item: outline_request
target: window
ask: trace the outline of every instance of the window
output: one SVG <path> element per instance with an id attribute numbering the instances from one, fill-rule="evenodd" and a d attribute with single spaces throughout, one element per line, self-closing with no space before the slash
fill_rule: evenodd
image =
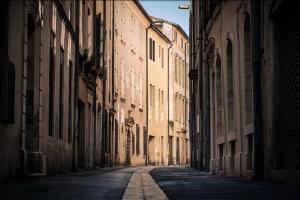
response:
<path id="1" fill-rule="evenodd" d="M 144 29 L 142 23 L 139 23 L 139 43 L 141 43 L 137 46 L 139 46 L 139 56 L 142 57 L 144 56 L 144 47 L 143 49 L 144 45 L 143 46 L 144 42 Z"/>
<path id="2" fill-rule="evenodd" d="M 177 74 L 178 78 L 177 79 L 180 84 L 182 83 L 182 75 L 181 77 L 182 71 L 181 73 L 182 68 L 182 64 L 181 57 L 178 61 L 178 76 Z"/>
<path id="3" fill-rule="evenodd" d="M 135 136 L 133 132 L 132 133 L 132 154 L 135 154 Z"/>
<path id="4" fill-rule="evenodd" d="M 63 138 L 64 120 L 64 51 L 61 47 L 60 58 L 60 85 L 59 108 L 59 139 L 61 139 Z"/>
<path id="5" fill-rule="evenodd" d="M 182 86 L 185 86 L 185 62 L 183 59 L 182 64 Z"/>
<path id="6" fill-rule="evenodd" d="M 150 38 L 149 41 L 149 48 L 150 60 L 154 61 L 155 63 L 155 41 L 154 40 Z"/>
<path id="7" fill-rule="evenodd" d="M 93 17 L 91 13 L 91 10 L 88 6 L 88 13 L 87 28 L 87 39 L 88 43 L 87 46 L 91 53 L 92 51 L 92 44 L 93 40 L 92 42 L 93 38 L 92 39 L 93 35 Z"/>
<path id="8" fill-rule="evenodd" d="M 161 120 L 165 119 L 164 118 L 164 109 L 163 111 L 164 107 L 164 92 L 165 91 L 161 90 L 161 109 L 162 107 L 160 114 L 161 112 Z"/>
<path id="9" fill-rule="evenodd" d="M 56 38 L 55 40 L 55 35 L 51 30 L 50 37 L 50 44 L 49 69 L 49 111 L 48 109 L 49 115 L 49 124 L 48 122 L 49 128 L 49 136 L 54 136 L 53 129 L 54 123 L 54 107 L 55 89 L 55 44 Z"/>
<path id="10" fill-rule="evenodd" d="M 131 48 L 134 49 L 135 37 L 134 29 L 135 25 L 135 18 L 133 14 L 131 14 L 131 25 L 130 23 L 131 29 L 131 36 L 133 37 L 130 37 L 131 41 Z"/>
<path id="11" fill-rule="evenodd" d="M 155 89 L 154 85 L 150 84 L 150 105 L 151 107 L 155 107 Z"/>
<path id="12" fill-rule="evenodd" d="M 161 105 L 164 105 L 164 92 L 165 91 L 161 90 Z"/>
<path id="13" fill-rule="evenodd" d="M 250 25 L 250 17 L 247 13 L 245 16 L 244 29 L 244 56 L 245 76 L 245 95 L 246 121 L 246 125 L 253 123 L 253 93 L 252 86 L 253 82 L 252 77 L 251 55 L 251 44 Z"/>
<path id="14" fill-rule="evenodd" d="M 69 144 L 71 142 L 72 132 L 72 112 L 73 112 L 72 108 L 73 96 L 72 97 L 73 93 L 72 91 L 73 87 L 73 64 L 71 60 L 69 60 L 69 96 L 68 94 L 69 98 L 69 114 L 68 119 L 69 117 L 68 123 L 69 121 L 68 126 L 68 140 Z"/>
<path id="15" fill-rule="evenodd" d="M 57 12 L 55 4 L 53 2 L 52 7 L 52 16 L 51 21 L 52 19 L 51 24 L 51 28 L 54 33 L 56 33 L 56 21 L 57 13 L 56 15 Z"/>
<path id="16" fill-rule="evenodd" d="M 164 48 L 161 48 L 161 58 L 162 64 L 162 68 L 164 68 Z"/>
<path id="17" fill-rule="evenodd" d="M 143 108 L 143 79 L 142 74 L 139 74 L 139 92 L 140 98 L 139 96 L 140 103 L 139 101 L 140 108 Z"/>
<path id="18" fill-rule="evenodd" d="M 119 147 L 118 149 L 119 145 L 118 147 L 119 141 L 119 131 L 118 126 L 119 128 L 118 123 L 118 122 L 115 118 L 115 154 L 118 154 L 119 152 Z"/>
<path id="19" fill-rule="evenodd" d="M 221 136 L 222 134 L 222 79 L 221 64 L 220 55 L 217 55 L 216 62 L 216 109 L 217 114 L 216 112 L 217 119 L 216 117 L 217 131 L 217 136 Z"/>
<path id="20" fill-rule="evenodd" d="M 183 38 L 181 38 L 181 47 L 183 50 Z"/>
<path id="21" fill-rule="evenodd" d="M 174 100 L 175 104 L 174 107 L 175 105 L 175 120 L 178 120 L 178 98 L 177 100 L 178 97 L 176 93 L 175 98 L 175 102 Z"/>
<path id="22" fill-rule="evenodd" d="M 64 49 L 65 35 L 65 25 L 63 21 L 61 23 L 61 42 L 60 40 L 61 44 L 61 48 Z"/>
<path id="23" fill-rule="evenodd" d="M 132 67 L 131 70 L 131 103 L 134 104 L 135 104 L 135 86 L 134 88 L 135 84 L 135 71 L 134 69 L 136 68 Z"/>
<path id="24" fill-rule="evenodd" d="M 140 128 L 138 124 L 136 124 L 136 154 L 138 154 L 139 156 L 140 152 Z"/>
<path id="25" fill-rule="evenodd" d="M 162 90 L 158 89 L 158 112 L 156 113 L 160 113 L 161 111 L 161 103 L 160 105 L 161 99 L 161 91 Z M 158 115 L 157 118 L 158 119 L 161 117 Z"/>
<path id="26" fill-rule="evenodd" d="M 148 137 L 147 130 L 145 126 L 143 129 L 143 141 L 144 139 L 143 146 L 143 150 L 144 156 L 147 156 L 147 151 Z"/>
<path id="27" fill-rule="evenodd" d="M 82 21 L 82 14 L 83 6 L 81 1 L 79 1 L 79 45 L 81 49 L 83 42 L 83 34 L 82 32 L 83 28 L 82 24 L 83 26 Z"/>
<path id="28" fill-rule="evenodd" d="M 121 88 L 121 98 L 125 98 L 125 75 L 124 60 L 122 56 L 120 60 L 121 72 L 121 84 L 120 82 Z"/>
<path id="29" fill-rule="evenodd" d="M 178 76 L 177 78 L 178 70 L 178 65 L 177 61 L 178 59 L 175 55 L 174 59 L 175 71 L 175 81 L 178 81 Z"/>
<path id="30" fill-rule="evenodd" d="M 177 32 L 178 31 L 174 30 L 174 36 L 173 41 L 176 42 L 177 42 Z"/>
<path id="31" fill-rule="evenodd" d="M 233 78 L 233 72 L 232 53 L 232 44 L 230 40 L 228 40 L 227 45 L 226 56 L 227 54 L 227 108 L 228 126 L 228 131 L 229 133 L 234 131 L 234 103 Z"/>
<path id="32" fill-rule="evenodd" d="M 159 44 L 159 58 L 161 58 L 161 46 Z"/>

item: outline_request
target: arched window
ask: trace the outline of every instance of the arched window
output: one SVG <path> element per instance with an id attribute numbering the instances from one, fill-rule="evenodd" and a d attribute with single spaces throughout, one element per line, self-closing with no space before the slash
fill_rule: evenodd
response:
<path id="1" fill-rule="evenodd" d="M 251 56 L 251 44 L 250 25 L 250 18 L 249 14 L 245 14 L 244 29 L 244 51 L 245 77 L 245 95 L 246 121 L 246 125 L 253 123 L 253 93 L 252 86 L 253 88 L 252 77 Z"/>
<path id="2" fill-rule="evenodd" d="M 229 40 L 228 39 L 226 52 L 227 62 L 227 110 L 228 128 L 228 132 L 233 132 L 234 130 L 234 100 L 233 81 L 233 71 L 232 46 L 232 42 Z"/>
<path id="3" fill-rule="evenodd" d="M 217 136 L 221 136 L 222 134 L 222 79 L 221 64 L 221 60 L 219 55 L 217 55 L 216 60 L 216 109 L 217 107 L 216 113 L 217 111 L 216 115 L 217 119 L 216 118 L 217 128 Z"/>

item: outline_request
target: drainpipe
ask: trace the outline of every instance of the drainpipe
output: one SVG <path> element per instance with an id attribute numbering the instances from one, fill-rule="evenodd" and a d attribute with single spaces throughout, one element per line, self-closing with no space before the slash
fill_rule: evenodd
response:
<path id="1" fill-rule="evenodd" d="M 261 0 L 251 0 L 251 18 L 252 32 L 251 30 L 252 36 L 252 66 L 253 86 L 254 120 L 254 140 L 253 169 L 253 173 L 252 175 L 254 180 L 259 180 L 263 179 L 264 173 L 263 174 L 264 168 L 264 155 L 263 149 L 262 114 L 262 106 L 261 83 L 261 69 L 262 65 L 261 61 L 262 57 L 261 38 Z"/>
<path id="2" fill-rule="evenodd" d="M 96 115 L 97 107 L 96 103 L 97 89 L 97 75 L 95 78 L 95 86 L 93 102 L 94 126 L 94 130 L 93 153 L 93 166 L 95 169 L 96 165 Z M 95 58 L 97 53 L 96 50 L 96 36 L 97 38 L 96 29 L 96 0 L 93 0 L 93 31 L 93 54 Z"/>
<path id="3" fill-rule="evenodd" d="M 103 32 L 103 41 L 102 45 L 103 45 L 102 51 L 103 49 L 102 58 L 102 62 L 103 74 L 102 81 L 103 93 L 102 100 L 103 104 L 102 109 L 102 125 L 101 130 L 102 128 L 101 139 L 101 144 L 102 142 L 101 149 L 101 167 L 104 167 L 105 165 L 105 138 L 106 140 L 105 135 L 106 127 L 107 125 L 105 117 L 106 105 L 106 78 L 105 61 L 105 53 L 106 45 L 105 47 L 106 35 L 106 1 L 103 1 L 103 28 L 102 26 Z"/>
<path id="4" fill-rule="evenodd" d="M 184 57 L 185 63 L 185 70 L 184 75 L 185 73 L 184 80 L 184 90 L 185 98 L 184 113 L 185 114 L 184 119 L 184 125 L 185 133 L 187 133 L 187 108 L 186 104 L 187 106 L 186 102 L 187 96 L 186 98 L 187 94 L 186 88 L 187 86 L 187 77 L 186 79 L 187 75 L 186 73 L 187 69 L 187 59 L 186 61 L 187 57 L 186 55 L 187 53 L 187 44 L 190 42 L 186 42 L 185 45 L 185 51 L 184 49 L 185 55 L 185 59 Z M 186 157 L 185 164 L 188 156 L 187 155 L 187 151 L 185 154 Z M 185 139 L 184 143 L 186 141 L 186 137 Z M 187 150 L 187 147 L 184 149 Z M 188 143 L 184 144 L 187 145 L 187 144 Z"/>
<path id="5" fill-rule="evenodd" d="M 148 149 L 149 139 L 148 135 L 149 125 L 149 116 L 148 118 L 149 110 L 149 103 L 148 92 L 149 94 L 148 89 L 148 30 L 153 27 L 153 26 L 152 22 L 149 26 L 148 28 L 147 26 L 146 33 L 146 123 L 147 139 L 147 152 L 146 156 L 145 165 L 148 165 L 148 151 L 149 153 Z"/>
<path id="6" fill-rule="evenodd" d="M 170 102 L 169 99 L 170 101 L 169 94 L 170 96 L 169 92 L 170 94 L 169 90 L 170 84 L 169 85 L 170 74 L 169 76 L 170 72 L 169 73 L 170 69 L 170 50 L 173 45 L 172 42 L 171 44 L 168 48 L 168 61 L 167 72 L 168 70 L 167 78 L 168 84 L 167 82 L 168 86 L 167 93 L 168 97 L 167 95 L 168 105 L 168 119 L 167 123 L 168 127 L 168 136 L 167 140 L 169 143 L 169 132 L 170 134 L 169 125 L 169 119 L 170 117 L 169 106 L 170 108 L 169 103 Z M 170 157 L 170 151 L 169 154 L 169 158 L 173 159 L 172 158 L 172 154 Z M 170 161 L 170 159 L 168 162 L 169 165 Z M 172 27 L 173 29 L 173 26 Z"/>
<path id="7" fill-rule="evenodd" d="M 203 56 L 203 44 L 205 39 L 204 28 L 204 13 L 203 15 L 204 10 L 202 9 L 203 7 L 204 6 L 200 4 L 204 4 L 204 0 L 199 3 L 200 15 L 200 37 L 201 35 L 200 42 L 200 54 L 199 52 L 200 60 L 198 72 L 199 76 L 198 74 L 199 79 L 198 81 L 199 103 L 200 111 L 199 109 L 199 114 L 201 118 L 201 120 L 199 120 L 199 125 L 198 123 L 199 129 L 199 133 L 200 131 L 199 138 L 200 136 L 199 143 L 200 152 L 199 155 L 199 167 L 200 171 L 203 171 L 203 149 L 204 151 L 203 144 L 203 123 L 201 123 L 203 120 L 202 114 L 203 110 L 203 104 L 201 99 L 202 93 L 202 74 Z"/>
<path id="8" fill-rule="evenodd" d="M 73 134 L 72 149 L 73 147 L 72 165 L 72 169 L 75 171 L 77 171 L 77 147 L 78 137 L 77 137 L 79 129 L 79 122 L 78 118 L 79 110 L 78 104 L 79 92 L 79 64 L 80 66 L 79 57 L 79 15 L 75 15 L 75 31 L 76 35 L 75 50 L 75 75 L 74 92 L 74 108 L 75 106 L 74 113 L 74 124 L 76 125 Z M 79 1 L 76 1 L 75 4 L 75 13 L 79 13 Z"/>
<path id="9" fill-rule="evenodd" d="M 113 133 L 117 132 L 115 130 L 115 111 L 114 107 L 115 101 L 115 43 L 114 39 L 115 31 L 115 1 L 113 0 L 112 3 L 112 100 L 113 118 L 111 124 L 111 130 L 113 130 L 112 133 L 112 138 L 111 136 L 112 142 L 111 148 L 112 146 L 111 158 L 111 162 L 110 162 L 113 166 L 115 163 L 115 150 L 116 147 L 114 145 L 115 138 L 115 134 Z"/>
<path id="10" fill-rule="evenodd" d="M 240 4 L 236 12 L 237 23 L 236 27 L 237 31 L 238 49 L 238 66 L 241 66 L 240 65 L 240 43 L 239 26 L 239 12 L 243 4 Z M 243 139 L 244 135 L 243 126 L 240 126 L 241 148 L 240 155 L 240 176 L 244 175 L 243 174 Z M 242 109 L 243 107 L 241 101 L 240 101 L 240 119 L 242 119 Z M 239 85 L 239 96 L 240 100 L 243 100 L 242 99 L 241 89 L 241 85 L 240 83 Z M 238 74 L 241 74 L 241 70 L 240 67 L 238 67 Z M 241 83 L 241 76 L 239 76 L 239 82 Z M 241 121 L 242 123 L 242 120 Z"/>

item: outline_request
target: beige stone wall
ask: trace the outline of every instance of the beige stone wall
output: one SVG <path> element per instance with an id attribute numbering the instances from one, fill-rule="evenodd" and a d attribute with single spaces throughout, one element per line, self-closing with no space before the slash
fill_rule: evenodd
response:
<path id="1" fill-rule="evenodd" d="M 168 100 L 167 96 L 168 88 L 168 76 L 167 55 L 169 46 L 167 41 L 158 34 L 156 30 L 150 29 L 148 37 L 148 63 L 149 75 L 148 73 L 149 86 L 148 84 L 149 112 L 149 150 L 148 154 L 149 158 L 149 164 L 162 165 L 168 165 L 168 115 Z M 155 60 L 150 59 L 150 39 L 155 42 Z"/>
<path id="2" fill-rule="evenodd" d="M 114 34 L 115 44 L 115 67 L 114 71 L 115 75 L 115 84 L 116 100 L 115 104 L 116 114 L 116 119 L 118 122 L 118 143 L 117 164 L 128 164 L 127 161 L 129 159 L 131 165 L 145 165 L 145 158 L 143 150 L 144 132 L 144 128 L 146 128 L 146 46 L 146 29 L 149 25 L 149 22 L 133 1 L 115 1 L 115 30 Z M 135 122 L 129 126 L 126 125 L 126 120 L 130 118 L 131 116 Z M 137 130 L 139 126 L 139 141 L 137 141 Z"/>
<path id="3" fill-rule="evenodd" d="M 189 146 L 189 135 L 188 116 L 187 111 L 189 99 L 188 76 L 189 63 L 188 44 L 188 38 L 185 37 L 181 30 L 180 31 L 175 23 L 169 22 L 163 20 L 162 22 L 155 22 L 162 25 L 161 29 L 164 34 L 172 41 L 172 46 L 169 52 L 169 120 L 169 147 L 169 164 L 177 164 L 181 165 L 188 164 L 190 159 Z"/>

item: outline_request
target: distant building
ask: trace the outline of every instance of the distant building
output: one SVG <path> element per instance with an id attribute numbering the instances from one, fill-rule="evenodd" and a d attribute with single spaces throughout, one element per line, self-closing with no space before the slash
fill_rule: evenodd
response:
<path id="1" fill-rule="evenodd" d="M 111 90 L 113 107 L 115 111 L 114 118 L 114 132 L 113 141 L 115 141 L 115 164 L 128 165 L 146 165 L 147 137 L 147 129 L 146 116 L 147 112 L 146 97 L 146 58 L 146 29 L 152 24 L 151 20 L 141 6 L 137 1 L 114 1 L 114 15 L 112 33 L 112 48 L 109 58 L 112 62 L 109 73 L 112 83 Z"/>
<path id="2" fill-rule="evenodd" d="M 169 136 L 168 140 L 169 148 L 169 164 L 173 164 L 182 165 L 189 164 L 190 155 L 189 154 L 190 150 L 189 131 L 189 122 L 188 115 L 189 93 L 188 76 L 189 60 L 188 51 L 189 47 L 188 42 L 188 37 L 182 28 L 177 24 L 159 18 L 153 17 L 154 25 L 160 29 L 169 39 L 172 43 L 170 49 L 168 49 L 169 63 L 168 70 L 169 76 L 168 103 L 169 107 L 168 118 L 169 121 L 168 126 L 168 132 Z"/>
<path id="3" fill-rule="evenodd" d="M 148 142 L 149 146 L 148 153 L 148 163 L 154 165 L 167 165 L 168 163 L 168 105 L 168 49 L 170 45 L 171 41 L 160 31 L 154 26 L 148 31 L 148 72 L 148 97 L 149 101 L 148 124 L 149 129 L 148 133 L 149 137 Z"/>
<path id="4" fill-rule="evenodd" d="M 299 122 L 299 80 L 300 74 L 298 69 L 300 64 L 297 59 L 299 52 L 299 24 L 296 20 L 300 16 L 295 8 L 299 5 L 283 1 L 216 1 L 191 1 L 190 30 L 191 56 L 191 62 L 189 75 L 191 80 L 190 84 L 191 104 L 190 104 L 192 152 L 192 166 L 201 170 L 216 172 L 220 174 L 268 179 L 279 181 L 299 183 L 299 174 L 300 142 L 298 120 Z"/>

